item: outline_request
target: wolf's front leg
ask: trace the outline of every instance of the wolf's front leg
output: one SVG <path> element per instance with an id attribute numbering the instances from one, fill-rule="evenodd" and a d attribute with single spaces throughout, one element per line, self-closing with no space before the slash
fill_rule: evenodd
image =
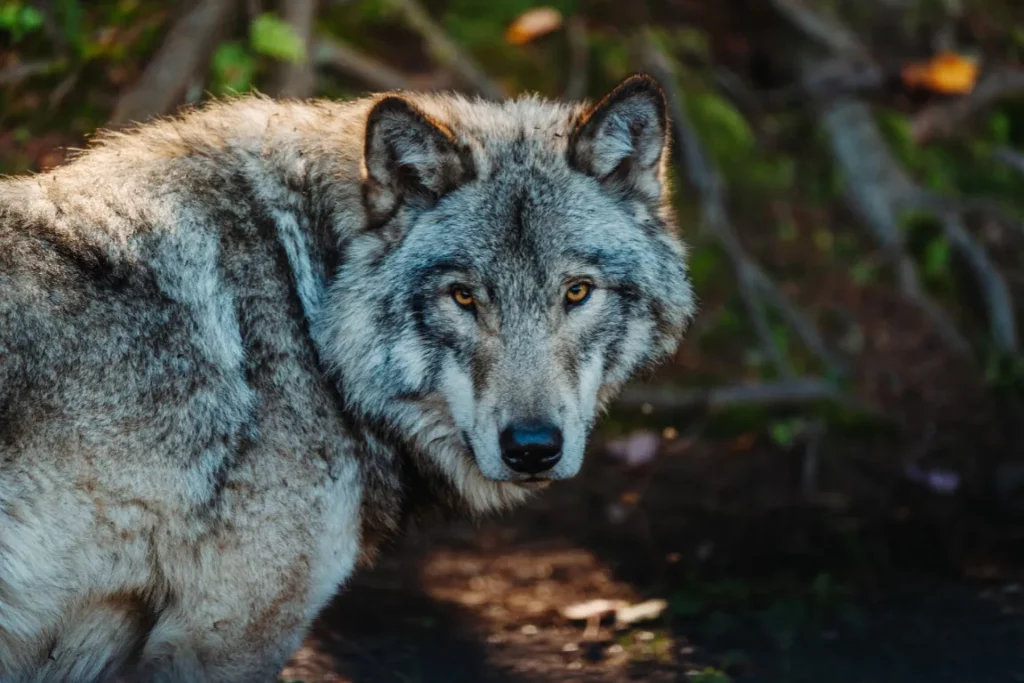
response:
<path id="1" fill-rule="evenodd" d="M 148 636 L 132 681 L 163 683 L 186 681 L 197 683 L 256 683 L 274 681 L 290 655 L 299 647 L 318 606 L 318 596 L 324 593 L 309 555 L 316 553 L 307 533 L 291 528 L 284 530 L 264 520 L 263 530 L 256 523 L 248 530 L 233 529 L 208 540 L 178 549 L 178 561 L 167 564 L 166 577 L 170 597 Z"/>

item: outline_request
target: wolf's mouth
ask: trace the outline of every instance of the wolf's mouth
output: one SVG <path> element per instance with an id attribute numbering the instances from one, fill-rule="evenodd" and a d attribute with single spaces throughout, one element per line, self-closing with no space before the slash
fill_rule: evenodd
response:
<path id="1" fill-rule="evenodd" d="M 553 479 L 538 477 L 529 477 L 531 478 L 512 482 L 513 483 L 523 488 L 530 490 L 539 490 L 545 488 L 552 483 Z"/>

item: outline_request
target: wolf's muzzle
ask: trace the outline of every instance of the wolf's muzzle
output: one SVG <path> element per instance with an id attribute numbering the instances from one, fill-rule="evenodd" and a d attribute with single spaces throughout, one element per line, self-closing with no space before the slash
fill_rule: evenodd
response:
<path id="1" fill-rule="evenodd" d="M 549 470 L 557 464 L 561 457 L 562 441 L 562 434 L 558 426 L 536 420 L 511 424 L 500 433 L 499 440 L 503 461 L 515 472 L 531 475 L 535 475 Z"/>

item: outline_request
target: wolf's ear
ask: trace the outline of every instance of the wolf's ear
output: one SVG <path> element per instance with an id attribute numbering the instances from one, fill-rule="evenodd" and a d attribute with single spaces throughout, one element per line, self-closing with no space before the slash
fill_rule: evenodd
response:
<path id="1" fill-rule="evenodd" d="M 473 162 L 469 150 L 458 143 L 451 131 L 422 112 L 407 100 L 397 96 L 388 96 L 376 103 L 368 114 L 364 152 L 366 175 L 363 191 L 364 204 L 371 224 L 381 224 L 387 221 L 403 203 L 417 203 L 424 206 L 432 205 L 441 197 L 473 176 Z"/>
<path id="2" fill-rule="evenodd" d="M 653 78 L 645 74 L 636 74 L 626 79 L 587 113 L 577 125 L 570 138 L 568 147 L 569 161 L 574 168 L 596 178 L 611 191 L 657 202 L 662 192 L 662 158 L 666 153 L 669 131 L 666 100 L 663 91 Z"/>

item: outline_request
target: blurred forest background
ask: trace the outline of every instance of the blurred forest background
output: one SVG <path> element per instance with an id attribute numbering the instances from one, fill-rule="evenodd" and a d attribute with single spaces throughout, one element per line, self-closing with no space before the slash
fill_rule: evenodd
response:
<path id="1" fill-rule="evenodd" d="M 702 309 L 674 363 L 627 391 L 603 425 L 581 478 L 550 490 L 531 507 L 503 519 L 430 528 L 402 542 L 336 601 L 281 680 L 439 682 L 646 681 L 1024 682 L 1024 370 L 1020 327 L 1024 297 L 1024 3 L 1019 0 L 242 0 L 0 0 L 0 173 L 36 172 L 59 164 L 95 130 L 172 113 L 181 105 L 255 89 L 274 96 L 343 98 L 383 89 L 453 89 L 493 98 L 529 91 L 565 98 L 598 97 L 631 71 L 650 71 L 667 89 L 675 128 L 677 198 Z"/>

